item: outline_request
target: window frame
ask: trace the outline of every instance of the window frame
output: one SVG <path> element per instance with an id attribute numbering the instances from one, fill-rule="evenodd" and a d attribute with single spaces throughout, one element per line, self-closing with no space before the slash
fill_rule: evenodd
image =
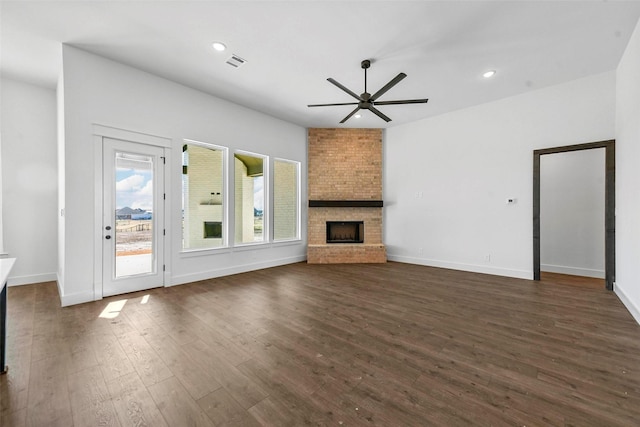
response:
<path id="1" fill-rule="evenodd" d="M 276 227 L 275 224 L 276 217 L 275 212 L 272 212 L 272 218 L 273 224 L 272 229 L 274 234 L 271 236 L 271 240 L 275 243 L 295 242 L 301 240 L 301 200 L 302 194 L 301 183 L 301 162 L 299 161 L 275 157 L 273 159 L 273 174 L 272 178 L 274 199 L 271 207 L 275 210 L 277 203 L 275 199 L 276 190 L 275 173 L 276 169 L 275 164 L 277 162 L 293 164 L 296 168 L 296 204 L 295 202 L 296 210 L 296 233 L 295 237 L 283 238 L 276 239 L 275 232 Z"/>
<path id="2" fill-rule="evenodd" d="M 269 164 L 270 160 L 270 156 L 265 154 L 261 154 L 249 151 L 237 149 L 233 151 L 233 191 L 234 202 L 233 213 L 233 242 L 232 246 L 237 248 L 251 246 L 271 244 L 271 230 L 270 223 L 271 219 L 270 206 L 270 171 Z M 261 241 L 239 242 L 235 239 L 237 226 L 236 219 L 237 219 L 236 208 L 236 184 L 235 180 L 236 176 L 236 165 L 235 160 L 243 161 L 236 155 L 260 158 L 262 161 L 263 195 L 263 228 Z"/>
<path id="3" fill-rule="evenodd" d="M 216 251 L 227 250 L 230 248 L 229 227 L 229 169 L 229 148 L 224 146 L 219 145 L 206 142 L 188 139 L 183 139 L 181 146 L 186 145 L 191 145 L 212 150 L 216 150 L 222 152 L 222 193 L 221 197 L 222 209 L 222 241 L 221 245 L 217 246 L 198 248 L 184 248 L 184 228 L 181 226 L 180 253 L 184 254 L 195 253 L 201 253 L 209 251 Z M 182 156 L 180 156 L 181 196 L 181 208 L 184 209 L 184 188 L 182 180 L 183 172 L 182 174 L 183 163 Z M 183 212 L 179 217 L 183 221 Z"/>

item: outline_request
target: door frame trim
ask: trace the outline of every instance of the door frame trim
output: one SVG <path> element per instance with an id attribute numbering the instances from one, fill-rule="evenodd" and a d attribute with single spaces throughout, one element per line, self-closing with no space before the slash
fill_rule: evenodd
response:
<path id="1" fill-rule="evenodd" d="M 533 155 L 533 266 L 534 280 L 540 280 L 540 162 L 540 156 L 544 155 L 601 148 L 605 148 L 605 269 L 606 287 L 609 291 L 614 289 L 615 277 L 615 140 L 605 140 L 589 143 L 534 150 Z"/>
<path id="2" fill-rule="evenodd" d="M 170 220 L 171 192 L 166 190 L 171 188 L 170 174 L 172 139 L 164 137 L 98 124 L 92 124 L 92 136 L 94 151 L 94 236 L 94 262 L 93 295 L 94 301 L 101 300 L 103 296 L 103 233 L 102 229 L 103 215 L 103 138 L 108 138 L 165 148 L 164 185 L 165 189 L 164 218 L 164 228 L 169 229 Z M 164 287 L 168 286 L 171 275 L 170 261 L 171 233 L 167 232 L 164 237 L 164 251 L 162 255 L 165 267 L 163 278 Z"/>

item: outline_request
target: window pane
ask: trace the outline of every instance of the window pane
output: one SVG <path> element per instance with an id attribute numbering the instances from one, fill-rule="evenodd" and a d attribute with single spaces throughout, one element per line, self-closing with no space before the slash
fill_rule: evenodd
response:
<path id="1" fill-rule="evenodd" d="M 115 218 L 115 252 L 115 277 L 117 278 L 154 272 L 153 249 L 153 208 L 154 204 L 153 177 L 154 170 L 153 157 L 139 154 L 116 152 L 115 157 L 116 172 L 115 177 L 115 199 L 116 203 Z"/>
<path id="2" fill-rule="evenodd" d="M 298 238 L 299 211 L 298 206 L 299 205 L 298 194 L 299 183 L 298 178 L 299 163 L 290 161 L 278 160 L 274 160 L 273 180 L 274 182 L 273 218 L 274 224 L 274 240 L 293 239 Z"/>
<path id="3" fill-rule="evenodd" d="M 235 243 L 242 243 L 261 242 L 265 240 L 264 231 L 265 220 L 264 213 L 265 198 L 264 187 L 264 158 L 259 156 L 244 154 L 235 154 Z"/>
<path id="4" fill-rule="evenodd" d="M 183 249 L 198 249 L 219 247 L 225 245 L 225 233 L 223 209 L 224 174 L 224 148 L 214 148 L 193 144 L 184 144 L 183 149 L 183 172 L 182 177 L 183 197 L 182 201 L 183 215 Z"/>

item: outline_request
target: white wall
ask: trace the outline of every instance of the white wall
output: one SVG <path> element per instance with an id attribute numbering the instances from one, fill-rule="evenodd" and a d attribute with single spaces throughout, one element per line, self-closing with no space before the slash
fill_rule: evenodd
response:
<path id="1" fill-rule="evenodd" d="M 640 324 L 640 21 L 632 36 L 617 70 L 616 102 L 616 282 L 614 290 Z"/>
<path id="2" fill-rule="evenodd" d="M 42 282 L 56 280 L 57 252 L 57 172 L 56 139 L 56 100 L 55 91 L 8 79 L 2 79 L 2 98 L 1 103 L 2 125 L 2 175 L 4 250 L 17 259 L 9 281 L 9 285 Z"/>
<path id="3" fill-rule="evenodd" d="M 541 271 L 600 278 L 605 279 L 605 148 L 541 155 L 540 160 L 540 217 Z"/>
<path id="4" fill-rule="evenodd" d="M 614 139 L 615 73 L 612 71 L 420 121 L 388 129 L 385 138 L 384 201 L 384 240 L 390 260 L 532 279 L 532 166 L 534 149 Z M 516 204 L 507 205 L 506 198 L 516 198 Z M 486 84 L 500 84 L 495 80 Z"/>
<path id="5" fill-rule="evenodd" d="M 2 215 L 3 211 L 2 176 L 2 131 L 2 123 L 4 114 L 2 113 L 4 109 L 0 104 L 0 259 L 9 256 L 4 252 L 3 243 L 3 219 Z M 0 102 L 3 98 L 3 80 L 0 80 Z"/>
<path id="6" fill-rule="evenodd" d="M 57 216 L 58 228 L 57 226 L 58 236 L 57 248 L 58 258 L 57 278 L 59 290 L 59 295 L 63 294 L 65 255 L 64 251 L 66 239 L 64 209 L 66 196 L 65 179 L 65 147 L 64 96 L 64 82 L 62 76 L 62 70 L 61 68 L 56 90 L 56 110 L 57 132 L 57 155 L 58 177 L 57 183 L 58 195 Z"/>
<path id="7" fill-rule="evenodd" d="M 269 244 L 231 249 L 192 253 L 181 253 L 181 152 L 184 138 L 229 147 L 231 159 L 235 150 L 243 150 L 302 162 L 306 178 L 306 130 L 302 128 L 188 88 L 158 77 L 100 57 L 69 46 L 63 46 L 65 145 L 65 216 L 62 220 L 66 225 L 64 248 L 65 256 L 63 294 L 63 305 L 93 300 L 94 268 L 94 237 L 101 224 L 94 224 L 94 207 L 96 175 L 95 150 L 99 149 L 92 136 L 92 125 L 98 124 L 172 139 L 172 153 L 168 154 L 169 166 L 167 227 L 169 235 L 167 265 L 171 285 L 244 271 L 304 260 L 306 256 L 306 240 L 293 244 Z M 302 184 L 306 196 L 306 180 Z"/>

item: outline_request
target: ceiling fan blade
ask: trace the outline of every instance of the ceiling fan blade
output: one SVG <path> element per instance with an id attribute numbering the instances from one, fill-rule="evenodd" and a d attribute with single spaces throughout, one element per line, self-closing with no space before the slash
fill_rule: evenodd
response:
<path id="1" fill-rule="evenodd" d="M 345 122 L 360 110 L 360 107 L 358 106 L 348 115 L 343 119 L 339 122 L 341 123 L 343 123 Z"/>
<path id="2" fill-rule="evenodd" d="M 404 73 L 400 73 L 372 96 L 370 97 L 370 101 L 374 101 L 402 80 L 408 76 Z"/>
<path id="3" fill-rule="evenodd" d="M 376 102 L 375 105 L 389 105 L 408 104 L 427 103 L 429 99 L 415 99 L 411 100 L 406 100 L 388 101 L 384 101 Z"/>
<path id="4" fill-rule="evenodd" d="M 379 117 L 387 122 L 389 122 L 392 120 L 374 107 L 370 106 L 368 109 Z"/>
<path id="5" fill-rule="evenodd" d="M 356 99 L 360 101 L 362 100 L 360 96 L 356 94 L 352 91 L 341 84 L 332 78 L 328 78 L 327 80 L 331 83 L 333 84 Z"/>
<path id="6" fill-rule="evenodd" d="M 353 102 L 349 103 L 341 103 L 323 104 L 318 104 L 308 105 L 308 107 L 315 107 L 334 106 L 352 105 L 356 105 L 359 103 L 357 102 Z"/>

